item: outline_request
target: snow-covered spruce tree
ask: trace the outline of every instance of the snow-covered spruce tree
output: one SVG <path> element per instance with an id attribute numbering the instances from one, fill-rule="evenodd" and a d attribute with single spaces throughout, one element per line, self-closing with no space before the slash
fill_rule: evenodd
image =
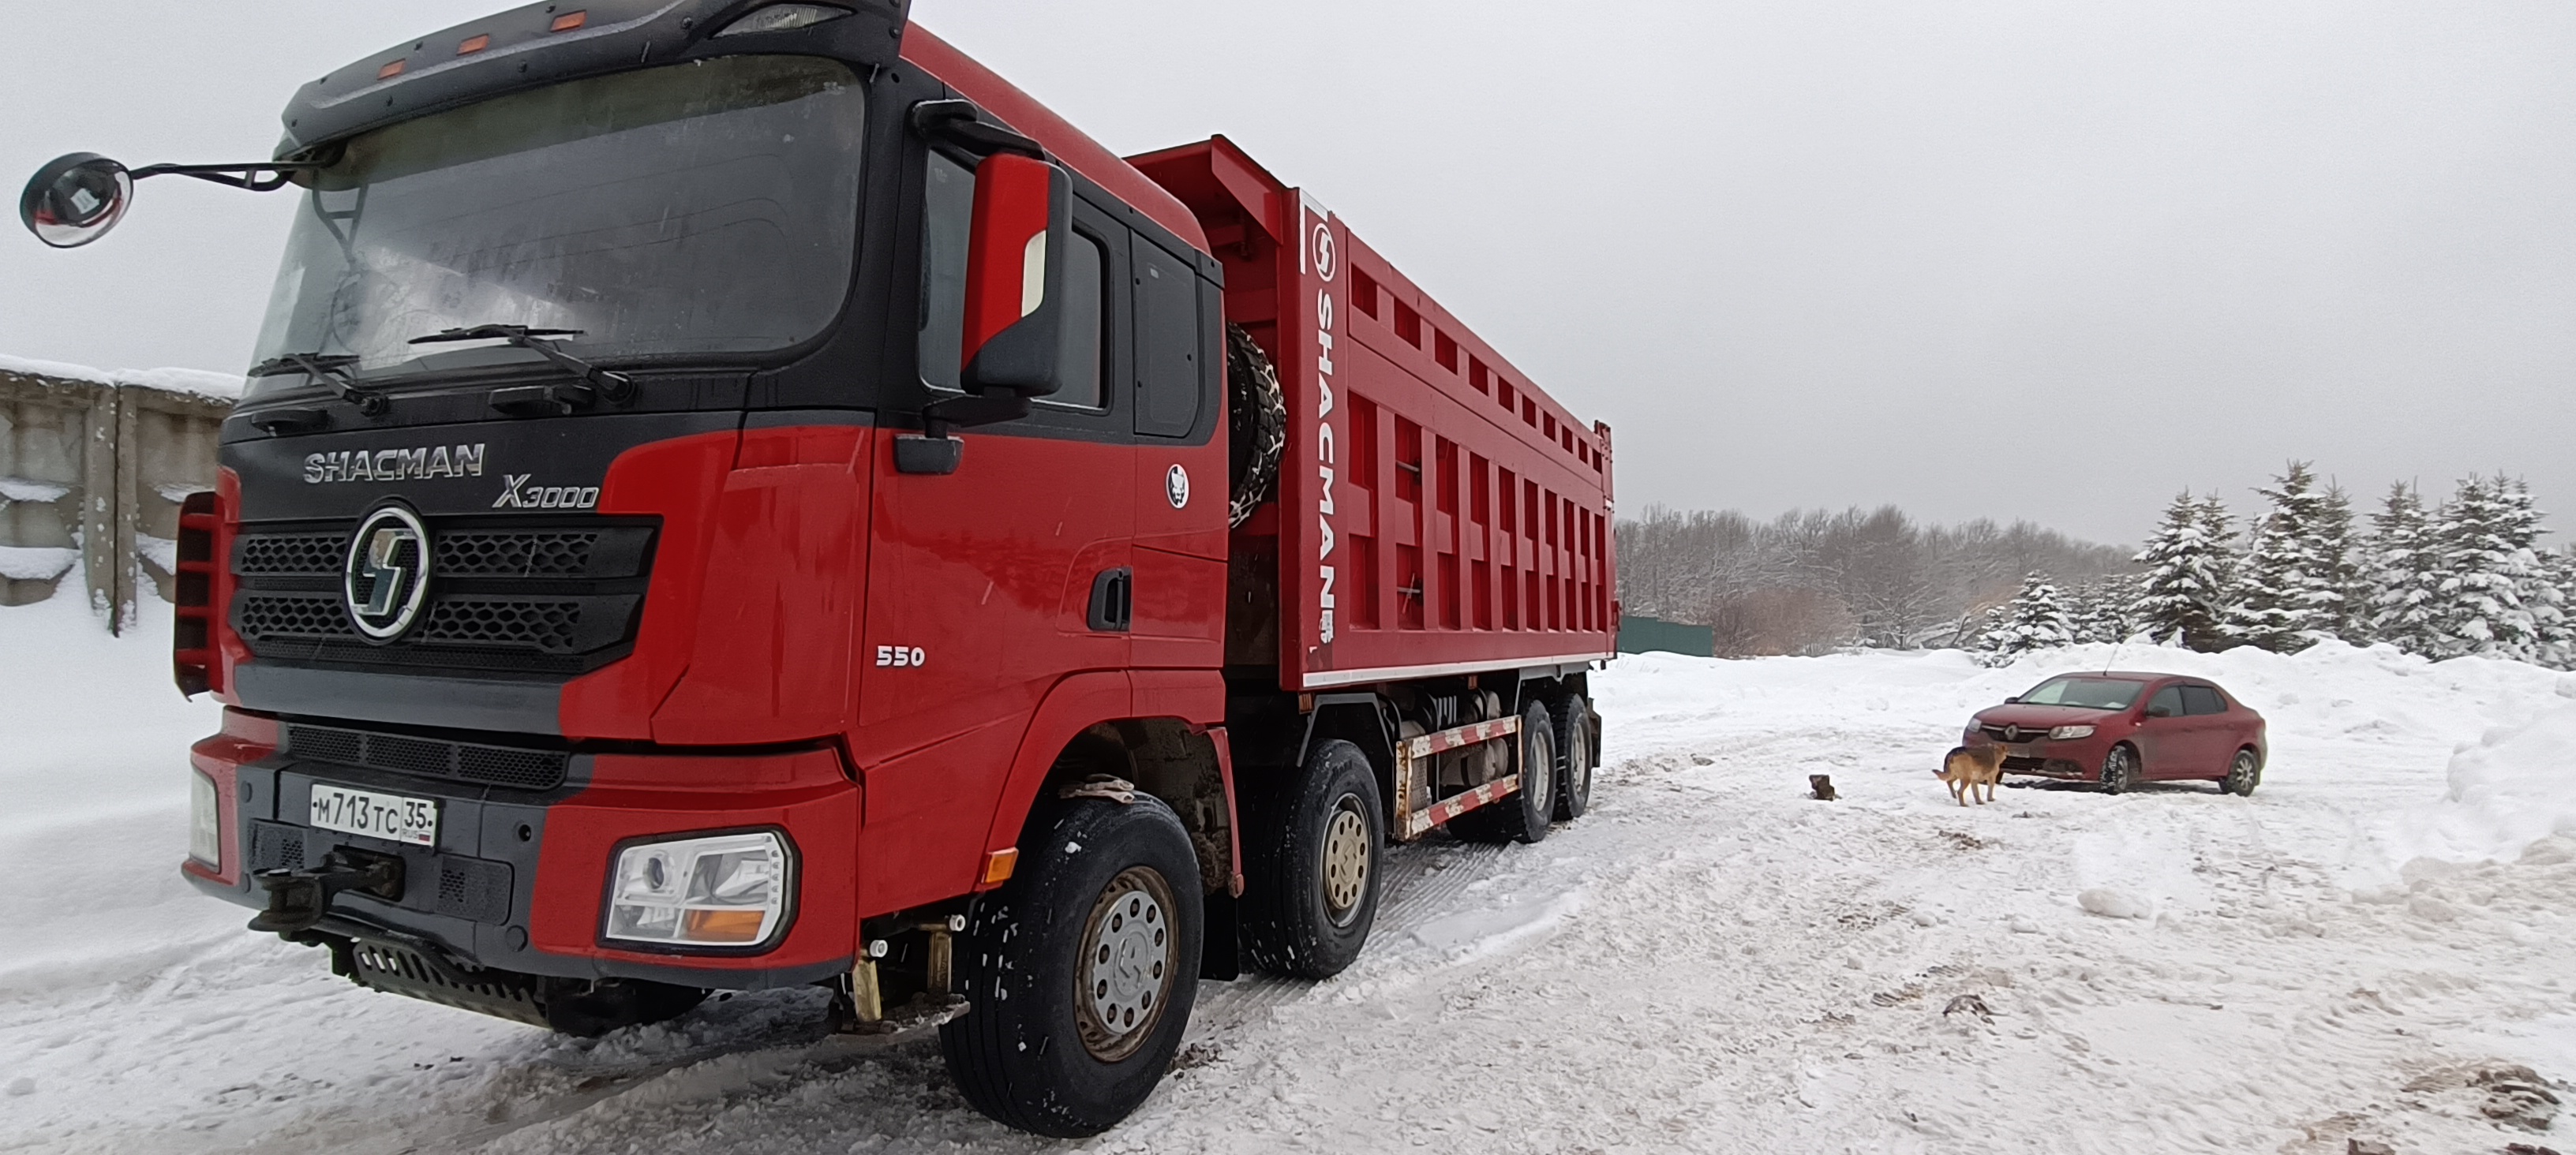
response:
<path id="1" fill-rule="evenodd" d="M 2372 514 L 2373 533 L 2366 543 L 2363 575 L 2369 590 L 2366 609 L 2370 639 L 2387 642 L 2412 655 L 2435 656 L 2442 650 L 2437 619 L 2442 560 L 2419 496 L 2411 486 L 2401 482 L 2393 484 L 2379 511 Z"/>
<path id="2" fill-rule="evenodd" d="M 2111 574 L 2078 584 L 2067 592 L 2067 611 L 2075 642 L 2084 643 L 2118 643 L 2131 634 L 2130 613 L 2138 595 L 2138 587 L 2132 575 Z"/>
<path id="3" fill-rule="evenodd" d="M 2436 590 L 2437 657 L 2473 654 L 2527 661 L 2541 659 L 2545 634 L 2561 626 L 2557 592 L 2546 576 L 2534 546 L 2541 530 L 2526 487 L 2500 475 L 2490 482 L 2474 476 L 2462 481 L 2453 499 L 2445 504 L 2431 531 L 2442 558 L 2440 582 Z"/>
<path id="4" fill-rule="evenodd" d="M 1982 649 L 1998 665 L 2026 652 L 2069 645 L 2075 640 L 2059 591 L 2042 573 L 2034 572 L 2027 576 L 2021 589 L 2003 611 L 2000 623 L 1982 637 Z"/>
<path id="5" fill-rule="evenodd" d="M 2186 490 L 2167 508 L 2161 524 L 2135 561 L 2145 567 L 2129 617 L 2133 626 L 2161 642 L 2174 642 L 2202 652 L 2224 648 L 2226 639 L 2221 631 L 2229 564 L 2226 540 L 2226 512 L 2217 498 L 2195 499 Z"/>
<path id="6" fill-rule="evenodd" d="M 2235 584 L 2238 595 L 2228 604 L 2223 627 L 2234 639 L 2276 652 L 2294 652 L 2311 644 L 2315 632 L 2343 633 L 2346 623 L 2345 594 L 2349 508 L 2334 491 L 2319 489 L 2309 463 L 2293 461 L 2270 489 L 2257 490 L 2271 502 L 2270 509 L 2255 522 L 2250 547 Z"/>
<path id="7" fill-rule="evenodd" d="M 2355 519 L 2350 496 L 2340 485 L 2329 482 L 2321 500 L 2317 534 L 2318 556 L 2324 560 L 2325 578 L 2336 595 L 2334 608 L 2320 628 L 2353 645 L 2369 644 L 2367 583 L 2363 577 L 2361 551 L 2355 532 Z"/>

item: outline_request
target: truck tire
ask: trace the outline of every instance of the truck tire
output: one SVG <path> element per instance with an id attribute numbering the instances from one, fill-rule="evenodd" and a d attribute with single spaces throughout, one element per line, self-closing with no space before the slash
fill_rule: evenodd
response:
<path id="1" fill-rule="evenodd" d="M 1545 838 L 1557 803 L 1554 782 L 1557 759 L 1553 716 L 1543 703 L 1531 701 L 1522 715 L 1518 761 L 1522 788 L 1509 797 L 1459 816 L 1447 825 L 1455 836 L 1471 841 L 1537 843 Z"/>
<path id="2" fill-rule="evenodd" d="M 1371 931 L 1378 905 L 1385 824 L 1377 776 L 1359 746 L 1338 738 L 1315 746 L 1295 779 L 1256 810 L 1259 825 L 1247 834 L 1246 887 L 1242 936 L 1247 955 L 1255 966 L 1280 974 L 1319 980 L 1338 974 L 1357 958 Z"/>
<path id="3" fill-rule="evenodd" d="M 1266 353 L 1240 324 L 1227 324 L 1228 343 L 1230 504 L 1229 526 L 1241 526 L 1262 503 L 1271 499 L 1286 438 L 1285 396 L 1275 368 Z"/>
<path id="4" fill-rule="evenodd" d="M 1589 704 L 1582 695 L 1570 693 L 1558 699 L 1553 710 L 1558 763 L 1553 811 L 1556 820 L 1569 821 L 1580 818 L 1587 811 L 1592 780 L 1593 747 Z"/>
<path id="5" fill-rule="evenodd" d="M 1000 1123 L 1043 1135 L 1068 1139 L 1094 1135 L 1121 1121 L 1147 1098 L 1170 1065 L 1193 1007 L 1204 925 L 1199 869 L 1185 828 L 1164 802 L 1143 794 L 1127 805 L 1104 799 L 1077 799 L 1022 842 L 1024 867 L 1008 884 L 975 902 L 956 959 L 970 1011 L 940 1028 L 946 1066 L 969 1104 Z"/>

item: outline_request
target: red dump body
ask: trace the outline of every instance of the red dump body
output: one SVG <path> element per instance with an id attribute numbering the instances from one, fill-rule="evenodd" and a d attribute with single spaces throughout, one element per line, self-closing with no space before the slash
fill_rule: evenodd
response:
<path id="1" fill-rule="evenodd" d="M 1281 689 L 1297 691 L 1610 657 L 1615 651 L 1610 430 L 1605 423 L 1587 428 L 1300 189 L 1284 185 L 1222 136 L 1129 159 L 1195 212 L 1226 272 L 1225 313 L 1274 355 L 1287 396 L 1290 429 L 1278 501 L 1234 532 L 1234 557 L 1277 555 L 1279 568 L 1278 669 Z"/>

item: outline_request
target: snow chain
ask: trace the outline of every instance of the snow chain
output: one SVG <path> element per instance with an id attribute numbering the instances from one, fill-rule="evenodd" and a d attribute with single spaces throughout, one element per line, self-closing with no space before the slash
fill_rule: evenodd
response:
<path id="1" fill-rule="evenodd" d="M 1241 325 L 1228 323 L 1228 375 L 1232 392 L 1230 415 L 1231 462 L 1233 469 L 1229 527 L 1242 525 L 1259 505 L 1271 497 L 1286 439 L 1286 415 L 1284 396 L 1273 362 Z"/>

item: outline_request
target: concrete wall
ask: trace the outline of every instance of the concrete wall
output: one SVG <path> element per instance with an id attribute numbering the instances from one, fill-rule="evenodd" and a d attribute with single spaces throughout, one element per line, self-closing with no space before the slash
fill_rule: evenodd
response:
<path id="1" fill-rule="evenodd" d="M 137 381 L 94 379 L 0 366 L 0 605 L 22 605 L 67 593 L 85 597 L 113 632 L 131 624 L 144 589 L 166 601 L 171 595 L 179 500 L 215 483 L 217 431 L 231 404 L 229 399 Z"/>

